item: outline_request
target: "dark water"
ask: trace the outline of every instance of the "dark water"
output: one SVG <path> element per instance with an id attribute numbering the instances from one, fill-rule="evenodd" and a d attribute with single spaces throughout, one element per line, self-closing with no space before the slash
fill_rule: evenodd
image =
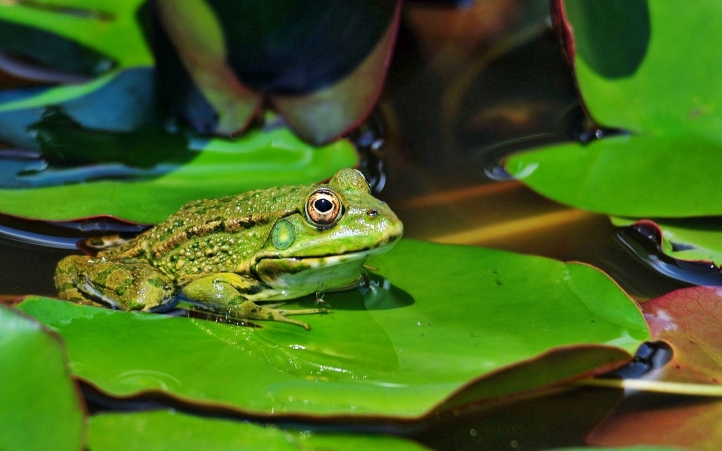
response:
<path id="1" fill-rule="evenodd" d="M 647 300 L 691 283 L 706 281 L 719 284 L 719 273 L 708 268 L 687 266 L 660 256 L 646 237 L 632 231 L 614 228 L 606 217 L 575 210 L 542 198 L 517 182 L 505 180 L 496 163 L 506 153 L 533 146 L 572 139 L 589 139 L 590 129 L 583 119 L 566 63 L 552 32 L 539 25 L 536 33 L 526 33 L 531 24 L 521 21 L 517 31 L 529 35 L 497 57 L 481 64 L 493 45 L 483 46 L 436 67 L 420 33 L 407 23 L 402 27 L 385 94 L 377 111 L 353 137 L 367 156 L 362 166 L 380 197 L 387 200 L 405 224 L 405 236 L 444 242 L 486 246 L 570 261 L 587 262 L 605 271 L 636 299 Z M 569 388 L 538 398 L 520 398 L 496 405 L 473 406 L 449 412 L 438 412 L 418 421 L 376 419 L 307 424 L 301 420 L 282 424 L 291 427 L 390 433 L 408 437 L 437 449 L 534 449 L 583 444 L 583 436 L 623 398 L 619 390 L 596 388 Z M 57 261 L 73 252 L 77 239 L 112 232 L 138 232 L 140 227 L 108 221 L 93 221 L 77 224 L 41 224 L 3 216 L 0 221 L 0 299 L 7 301 L 24 294 L 56 295 L 51 278 Z M 87 385 L 82 387 L 91 412 L 168 407 L 213 416 L 238 418 L 233 412 L 185 405 L 169 399 L 152 395 L 124 400 L 110 399 Z M 660 357 L 655 347 L 646 347 L 623 375 L 637 375 L 651 368 Z M 33 154 L 14 155 L 1 163 L 5 171 L 22 167 L 39 170 L 43 162 Z M 499 41 L 518 39 L 510 34 Z"/>

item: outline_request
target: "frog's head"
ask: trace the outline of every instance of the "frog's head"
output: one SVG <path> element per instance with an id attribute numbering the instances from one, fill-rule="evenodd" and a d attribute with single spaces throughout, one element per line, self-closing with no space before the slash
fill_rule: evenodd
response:
<path id="1" fill-rule="evenodd" d="M 372 196 L 367 181 L 359 171 L 352 169 L 345 169 L 338 172 L 327 185 L 318 185 L 310 187 L 298 211 L 277 221 L 271 230 L 268 240 L 255 259 L 254 269 L 261 280 L 269 285 L 282 290 L 305 291 L 300 287 L 305 286 L 307 291 L 338 288 L 352 284 L 360 277 L 365 260 L 371 255 L 388 251 L 403 234 L 403 225 L 386 203 Z"/>

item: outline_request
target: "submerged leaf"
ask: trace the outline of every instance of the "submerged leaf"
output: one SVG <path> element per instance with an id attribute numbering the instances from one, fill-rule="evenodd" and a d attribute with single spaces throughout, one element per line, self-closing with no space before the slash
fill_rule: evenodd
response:
<path id="1" fill-rule="evenodd" d="M 0 403 L 0 421 L 2 432 L 0 436 L 0 449 L 7 450 L 45 449 L 66 450 L 77 450 L 81 448 L 83 437 L 83 407 L 69 373 L 61 340 L 37 322 L 7 307 L 0 305 Z"/>
<path id="2" fill-rule="evenodd" d="M 66 338 L 75 374 L 113 396 L 128 396 L 153 390 L 190 402 L 223 406 L 258 414 L 345 415 L 419 417 L 456 393 L 449 406 L 520 392 L 608 370 L 624 364 L 649 333 L 637 306 L 604 274 L 589 266 L 472 247 L 442 245 L 403 240 L 391 252 L 368 261 L 387 279 L 376 278 L 364 295 L 358 291 L 327 294 L 325 298 L 334 313 L 304 317 L 313 329 L 262 321 L 259 328 L 240 327 L 203 320 L 114 311 L 38 298 L 28 299 L 19 307 L 57 330 Z M 298 302 L 303 307 L 313 306 L 314 299 L 304 298 Z M 460 390 L 474 381 L 467 398 Z"/>
<path id="3" fill-rule="evenodd" d="M 193 450 L 203 449 L 210 450 L 238 450 L 261 449 L 280 451 L 329 450 L 348 451 L 365 450 L 375 447 L 390 451 L 419 450 L 427 449 L 408 440 L 391 437 L 344 433 L 310 432 L 301 433 L 281 430 L 276 427 L 266 427 L 242 421 L 235 421 L 205 417 L 197 417 L 173 411 L 155 411 L 150 412 L 102 414 L 96 415 L 90 418 L 89 448 L 95 451 L 126 451 L 156 449 Z"/>

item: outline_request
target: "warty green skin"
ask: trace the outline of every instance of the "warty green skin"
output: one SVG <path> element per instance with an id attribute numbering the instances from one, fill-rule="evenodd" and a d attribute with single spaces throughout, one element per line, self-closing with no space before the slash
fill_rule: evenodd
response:
<path id="1" fill-rule="evenodd" d="M 357 285 L 363 276 L 363 264 L 370 255 L 388 250 L 403 233 L 403 225 L 385 203 L 373 197 L 363 176 L 354 169 L 341 170 L 327 185 L 291 186 L 265 189 L 217 199 L 192 201 L 166 220 L 126 243 L 99 253 L 96 257 L 68 256 L 58 264 L 55 280 L 61 298 L 87 304 L 105 305 L 128 310 L 161 310 L 174 305 L 177 294 L 204 310 L 219 310 L 244 319 L 268 319 L 298 324 L 308 328 L 308 324 L 285 317 L 291 314 L 320 313 L 326 309 L 282 310 L 259 306 L 254 302 L 291 299 L 318 292 L 349 288 Z M 308 197 L 320 189 L 331 190 L 343 204 L 341 216 L 334 224 L 322 226 L 313 223 L 306 211 Z"/>

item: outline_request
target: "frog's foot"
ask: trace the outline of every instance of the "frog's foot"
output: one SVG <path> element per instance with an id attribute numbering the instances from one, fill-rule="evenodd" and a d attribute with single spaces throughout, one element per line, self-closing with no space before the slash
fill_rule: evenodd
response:
<path id="1" fill-rule="evenodd" d="M 283 322 L 298 325 L 303 327 L 307 330 L 311 329 L 310 325 L 304 322 L 289 318 L 290 315 L 302 315 L 309 314 L 330 313 L 327 309 L 323 308 L 307 309 L 296 309 L 292 310 L 280 309 L 264 306 L 260 306 L 251 301 L 247 300 L 241 303 L 237 308 L 237 314 L 240 318 L 254 320 L 263 320 Z"/>

